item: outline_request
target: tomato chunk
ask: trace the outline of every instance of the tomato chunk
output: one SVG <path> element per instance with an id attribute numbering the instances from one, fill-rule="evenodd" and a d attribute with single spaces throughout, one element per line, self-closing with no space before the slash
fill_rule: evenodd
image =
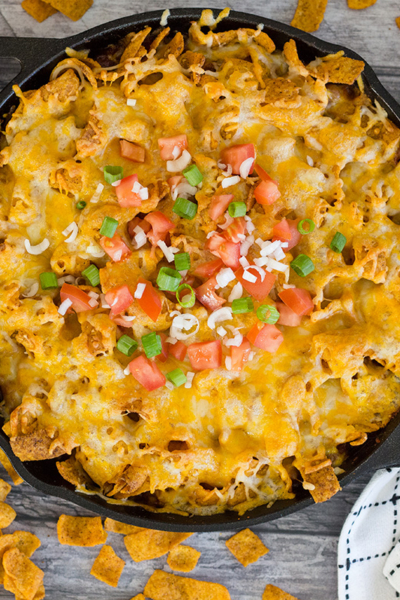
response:
<path id="1" fill-rule="evenodd" d="M 185 359 L 187 352 L 187 347 L 182 341 L 178 341 L 174 344 L 167 343 L 169 354 L 173 356 L 176 360 L 182 361 Z"/>
<path id="2" fill-rule="evenodd" d="M 145 356 L 141 355 L 129 363 L 129 369 L 133 377 L 144 387 L 149 391 L 155 390 L 165 385 L 166 379 L 163 373 L 159 369 L 156 364 Z"/>
<path id="3" fill-rule="evenodd" d="M 250 144 L 235 145 L 228 148 L 223 149 L 221 153 L 221 162 L 228 165 L 231 165 L 233 174 L 238 175 L 240 174 L 240 166 L 246 159 L 251 158 L 255 158 L 255 150 L 254 146 L 251 142 Z M 250 175 L 253 171 L 253 166 L 249 173 Z"/>
<path id="4" fill-rule="evenodd" d="M 214 369 L 220 367 L 222 362 L 222 348 L 220 340 L 214 340 L 216 341 L 195 343 L 188 346 L 187 351 L 192 368 L 198 371 L 208 369 Z"/>
<path id="5" fill-rule="evenodd" d="M 76 313 L 91 310 L 96 307 L 91 306 L 89 303 L 92 299 L 88 294 L 76 286 L 65 283 L 61 288 L 60 293 L 61 301 L 64 302 L 64 300 L 69 299 L 72 303 L 71 307 Z"/>
<path id="6" fill-rule="evenodd" d="M 283 220 L 274 226 L 272 231 L 274 238 L 278 239 L 284 242 L 289 241 L 292 239 L 292 233 L 287 220 L 283 218 Z"/>
<path id="7" fill-rule="evenodd" d="M 140 277 L 136 283 L 141 283 L 146 285 L 142 296 L 140 299 L 136 299 L 139 305 L 142 309 L 150 318 L 154 322 L 156 322 L 161 312 L 162 304 L 161 298 L 157 291 L 153 287 L 152 283 Z"/>
<path id="8" fill-rule="evenodd" d="M 249 341 L 255 346 L 271 353 L 275 353 L 284 340 L 283 334 L 280 331 L 275 325 L 259 323 L 256 323 L 246 336 Z"/>
<path id="9" fill-rule="evenodd" d="M 279 302 L 275 304 L 280 314 L 278 322 L 279 325 L 292 326 L 300 326 L 302 319 L 302 317 L 296 314 L 290 307 L 285 305 L 284 303 Z"/>
<path id="10" fill-rule="evenodd" d="M 240 217 L 234 219 L 232 223 L 226 228 L 224 235 L 226 238 L 234 243 L 240 243 L 245 240 L 246 226 L 247 225 L 244 217 Z"/>
<path id="11" fill-rule="evenodd" d="M 134 229 L 138 226 L 141 227 L 143 231 L 147 234 L 151 229 L 151 225 L 149 222 L 145 221 L 139 217 L 133 217 L 135 218 L 128 222 L 128 232 L 132 239 L 135 235 Z"/>
<path id="12" fill-rule="evenodd" d="M 181 154 L 183 150 L 188 148 L 187 138 L 186 134 L 181 134 L 176 136 L 165 138 L 158 138 L 158 144 L 160 149 L 160 153 L 161 159 L 165 161 L 170 160 L 174 160 L 173 151 L 175 147 L 179 148 Z"/>
<path id="13" fill-rule="evenodd" d="M 221 307 L 226 301 L 226 300 L 217 295 L 214 290 L 217 284 L 215 276 L 210 279 L 194 290 L 197 298 L 205 307 L 212 311 L 213 311 Z"/>
<path id="14" fill-rule="evenodd" d="M 118 234 L 114 234 L 113 238 L 109 238 L 105 236 L 101 237 L 100 244 L 103 249 L 110 257 L 115 263 L 131 255 L 132 253 L 131 251 L 122 239 Z"/>
<path id="15" fill-rule="evenodd" d="M 250 342 L 245 337 L 239 347 L 231 346 L 231 367 L 232 371 L 241 371 L 245 363 L 248 362 L 250 353 L 251 351 L 251 347 Z"/>
<path id="16" fill-rule="evenodd" d="M 138 145 L 128 141 L 124 140 L 120 140 L 120 154 L 121 156 L 130 160 L 134 162 L 145 163 L 145 149 Z"/>
<path id="17" fill-rule="evenodd" d="M 162 351 L 160 354 L 155 357 L 162 362 L 166 362 L 168 358 L 168 352 L 169 344 L 167 344 L 166 339 L 167 341 L 167 336 L 164 332 L 159 332 L 158 335 L 159 335 L 161 339 Z"/>
<path id="18" fill-rule="evenodd" d="M 107 303 L 110 307 L 110 312 L 111 316 L 119 314 L 128 308 L 132 304 L 134 299 L 127 285 L 122 285 L 124 286 L 115 287 L 110 290 L 105 294 L 105 298 Z"/>
<path id="19" fill-rule="evenodd" d="M 281 195 L 281 194 L 276 183 L 272 181 L 261 181 L 254 190 L 254 196 L 257 202 L 262 205 L 272 205 Z"/>
<path id="20" fill-rule="evenodd" d="M 280 292 L 279 296 L 284 303 L 295 312 L 298 316 L 306 315 L 310 314 L 314 308 L 314 304 L 310 294 L 307 290 L 299 288 L 290 288 Z"/>
<path id="21" fill-rule="evenodd" d="M 288 247 L 282 249 L 287 252 L 297 245 L 300 241 L 302 237 L 300 233 L 297 228 L 298 222 L 299 224 L 300 219 L 296 219 L 294 220 L 290 219 L 286 219 L 290 232 L 291 237 L 289 241 L 288 240 L 284 240 L 281 236 L 277 235 L 273 238 L 273 242 L 277 239 L 288 242 Z"/>
<path id="22" fill-rule="evenodd" d="M 152 230 L 146 234 L 153 246 L 155 246 L 159 240 L 165 241 L 168 232 L 173 230 L 175 228 L 175 224 L 162 213 L 159 211 L 153 211 L 145 216 L 144 220 L 151 224 Z"/>
<path id="23" fill-rule="evenodd" d="M 218 258 L 212 261 L 198 265 L 194 271 L 193 274 L 201 278 L 207 279 L 211 277 L 215 274 L 222 268 L 223 264 L 222 260 Z"/>
<path id="24" fill-rule="evenodd" d="M 168 179 L 167 182 L 171 189 L 175 186 L 177 186 L 181 181 L 183 177 L 184 176 L 178 175 L 174 176 L 173 176 Z"/>
<path id="25" fill-rule="evenodd" d="M 119 184 L 115 189 L 117 195 L 118 201 L 121 207 L 137 207 L 141 206 L 142 201 L 138 193 L 134 193 L 132 190 L 134 183 L 138 181 L 138 176 L 135 174 L 129 176 L 122 179 Z"/>
<path id="26" fill-rule="evenodd" d="M 226 211 L 234 196 L 233 194 L 228 194 L 226 195 L 214 195 L 211 200 L 211 203 L 209 209 L 209 214 L 211 219 L 215 221 Z"/>
<path id="27" fill-rule="evenodd" d="M 241 243 L 234 243 L 228 240 L 223 236 L 215 233 L 206 243 L 205 247 L 221 259 L 226 266 L 236 270 L 239 266 L 240 250 Z"/>
<path id="28" fill-rule="evenodd" d="M 251 274 L 257 277 L 257 281 L 253 283 L 248 281 L 243 278 L 244 270 L 243 266 L 235 272 L 236 278 L 243 286 L 246 291 L 256 300 L 261 301 L 265 299 L 269 294 L 276 281 L 276 276 L 268 271 L 265 271 L 265 276 L 263 281 L 261 281 L 261 275 L 258 270 L 259 269 L 254 268 L 249 270 Z"/>

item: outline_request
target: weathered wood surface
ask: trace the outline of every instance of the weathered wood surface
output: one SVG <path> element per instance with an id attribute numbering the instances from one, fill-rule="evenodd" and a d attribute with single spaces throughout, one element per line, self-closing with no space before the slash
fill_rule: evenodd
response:
<path id="1" fill-rule="evenodd" d="M 216 581 L 228 586 L 233 600 L 259 600 L 267 582 L 280 586 L 303 600 L 335 600 L 337 596 L 336 549 L 341 527 L 352 505 L 369 479 L 369 475 L 352 484 L 326 504 L 314 506 L 285 518 L 254 528 L 270 549 L 270 553 L 255 564 L 245 569 L 231 556 L 224 543 L 230 533 L 196 534 L 187 542 L 203 552 L 193 576 L 200 579 Z M 89 571 L 100 548 L 78 549 L 59 545 L 56 536 L 56 524 L 59 514 L 88 514 L 66 502 L 43 496 L 24 483 L 13 489 L 8 499 L 17 511 L 17 518 L 9 530 L 26 529 L 34 532 L 41 538 L 42 546 L 35 554 L 35 562 L 45 571 L 46 597 L 50 600 L 127 600 L 141 591 L 154 568 L 166 568 L 166 557 L 147 563 L 134 564 L 130 559 L 124 547 L 122 536 L 109 534 L 109 541 L 116 551 L 127 563 L 117 589 L 112 589 L 90 576 Z M 382 82 L 396 98 L 400 101 L 400 30 L 396 27 L 395 18 L 400 15 L 399 0 L 378 0 L 374 6 L 365 11 L 349 11 L 344 0 L 330 0 L 325 19 L 317 35 L 323 39 L 351 48 L 359 53 L 374 67 Z M 0 0 L 0 36 L 66 37 L 107 21 L 142 11 L 145 6 L 137 0 L 95 0 L 94 5 L 81 21 L 73 23 L 58 14 L 38 25 L 21 9 L 19 0 Z M 228 3 L 233 9 L 245 11 L 248 5 L 249 12 L 289 23 L 295 8 L 295 0 L 232 0 Z M 18 71 L 17 64 L 0 61 L 0 88 Z M 203 0 L 176 0 L 167 4 L 171 7 L 208 6 Z M 148 11 L 166 7 L 164 2 L 153 0 L 145 5 Z M 216 0 L 211 5 L 223 8 L 226 1 Z M 0 587 L 0 600 L 11 597 Z"/>

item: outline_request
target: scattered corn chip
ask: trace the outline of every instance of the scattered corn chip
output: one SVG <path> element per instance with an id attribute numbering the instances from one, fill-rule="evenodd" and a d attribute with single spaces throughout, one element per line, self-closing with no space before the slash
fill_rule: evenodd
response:
<path id="1" fill-rule="evenodd" d="M 39 538 L 35 535 L 26 531 L 16 531 L 13 533 L 0 536 L 0 561 L 7 550 L 14 548 L 16 548 L 28 557 L 30 557 L 41 544 Z"/>
<path id="2" fill-rule="evenodd" d="M 176 571 L 183 572 L 187 573 L 192 571 L 196 566 L 201 554 L 202 553 L 193 548 L 188 546 L 178 545 L 170 551 L 168 555 L 167 562 L 171 569 Z"/>
<path id="3" fill-rule="evenodd" d="M 11 506 L 6 503 L 0 501 L 0 529 L 2 529 L 8 527 L 14 520 L 16 516 L 16 512 L 15 511 Z"/>
<path id="4" fill-rule="evenodd" d="M 209 582 L 199 581 L 189 578 L 185 578 L 159 570 L 155 570 L 146 584 L 144 591 L 144 595 L 152 600 L 230 600 L 230 595 L 227 589 L 223 586 L 219 584 Z"/>
<path id="5" fill-rule="evenodd" d="M 146 600 L 144 595 L 141 593 L 137 595 L 134 597 L 130 599 L 132 600 Z"/>
<path id="6" fill-rule="evenodd" d="M 163 556 L 173 548 L 193 534 L 191 533 L 182 533 L 166 532 L 147 529 L 142 529 L 141 531 L 125 536 L 124 541 L 126 547 L 132 559 L 136 562 L 140 562 L 145 560 L 149 560 Z"/>
<path id="7" fill-rule="evenodd" d="M 304 480 L 308 483 L 311 483 L 314 487 L 314 489 L 310 490 L 310 493 L 316 503 L 323 502 L 329 499 L 338 492 L 341 488 L 332 466 L 327 466 L 327 467 L 306 475 Z"/>
<path id="8" fill-rule="evenodd" d="M 46 3 L 51 4 L 52 7 L 58 10 L 66 16 L 75 21 L 79 20 L 87 11 L 93 4 L 93 0 L 45 0 Z"/>
<path id="9" fill-rule="evenodd" d="M 375 4 L 377 0 L 348 0 L 348 7 L 352 9 L 362 9 L 367 8 Z"/>
<path id="10" fill-rule="evenodd" d="M 90 547 L 105 543 L 107 538 L 107 533 L 104 531 L 100 517 L 77 517 L 62 514 L 59 518 L 57 525 L 57 531 L 59 542 L 64 545 Z"/>
<path id="11" fill-rule="evenodd" d="M 0 448 L 0 462 L 3 466 L 12 480 L 15 486 L 23 483 L 23 480 L 16 472 L 10 461 L 4 451 Z"/>
<path id="12" fill-rule="evenodd" d="M 328 0 L 298 0 L 298 5 L 293 19 L 290 25 L 307 32 L 312 32 L 317 31 L 320 25 L 323 20 Z"/>
<path id="13" fill-rule="evenodd" d="M 295 597 L 285 592 L 279 588 L 270 584 L 266 586 L 266 587 L 261 600 L 298 600 Z"/>
<path id="14" fill-rule="evenodd" d="M 311 75 L 325 82 L 337 83 L 350 85 L 354 83 L 363 71 L 365 65 L 364 62 L 353 59 L 338 54 L 336 55 L 331 55 L 323 59 L 309 64 L 308 68 Z"/>
<path id="15" fill-rule="evenodd" d="M 140 531 L 142 528 L 127 524 L 119 522 L 110 518 L 106 518 L 104 524 L 104 528 L 106 531 L 126 535 Z"/>
<path id="16" fill-rule="evenodd" d="M 296 43 L 292 38 L 289 42 L 285 43 L 284 48 L 284 55 L 290 67 L 296 70 L 301 76 L 308 77 L 308 70 L 300 59 L 298 53 Z"/>
<path id="17" fill-rule="evenodd" d="M 5 481 L 2 479 L 0 479 L 0 501 L 4 501 L 11 490 L 11 486 Z"/>
<path id="18" fill-rule="evenodd" d="M 47 19 L 49 17 L 58 11 L 50 5 L 45 2 L 41 0 L 23 0 L 21 5 L 24 10 L 37 21 L 40 23 Z"/>
<path id="19" fill-rule="evenodd" d="M 101 549 L 93 564 L 90 574 L 99 580 L 113 587 L 117 587 L 120 576 L 125 565 L 125 561 L 118 557 L 111 546 L 104 545 Z"/>
<path id="20" fill-rule="evenodd" d="M 242 565 L 246 567 L 250 564 L 255 562 L 260 558 L 269 552 L 269 550 L 263 543 L 258 536 L 249 529 L 244 529 L 225 542 L 227 547 Z"/>
<path id="21" fill-rule="evenodd" d="M 400 17 L 397 17 L 396 19 L 396 23 L 399 29 L 400 29 Z"/>
<path id="22" fill-rule="evenodd" d="M 17 548 L 13 548 L 4 552 L 3 561 L 3 566 L 5 571 L 4 584 L 5 589 L 12 591 L 26 600 L 34 600 L 35 597 L 42 583 L 44 575 L 43 571 L 38 567 Z M 13 590 L 17 589 L 17 593 Z"/>

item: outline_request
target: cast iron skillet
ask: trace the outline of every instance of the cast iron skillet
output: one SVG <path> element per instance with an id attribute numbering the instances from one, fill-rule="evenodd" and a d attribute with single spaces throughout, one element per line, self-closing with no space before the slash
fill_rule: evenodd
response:
<path id="1" fill-rule="evenodd" d="M 270 508 L 263 506 L 253 509 L 241 517 L 231 510 L 220 515 L 187 517 L 173 514 L 153 513 L 141 508 L 108 503 L 100 497 L 75 492 L 73 486 L 61 478 L 55 466 L 55 460 L 26 462 L 22 463 L 12 452 L 7 436 L 0 429 L 0 444 L 23 479 L 43 493 L 68 500 L 79 506 L 105 516 L 138 526 L 171 531 L 220 531 L 252 525 L 272 520 L 299 510 L 313 503 L 308 493 L 295 483 L 296 499 L 288 501 L 278 501 Z M 90 48 L 94 53 L 117 41 L 131 31 L 137 31 L 148 25 L 155 29 L 159 27 L 162 11 L 154 11 L 121 19 L 99 26 L 81 34 L 63 39 L 0 38 L 0 57 L 17 58 L 21 66 L 20 74 L 0 93 L 0 115 L 4 115 L 18 103 L 11 86 L 16 83 L 24 90 L 35 89 L 47 82 L 52 68 L 65 57 L 64 50 L 67 46 L 77 49 Z M 365 444 L 357 448 L 350 448 L 349 455 L 343 466 L 345 473 L 339 477 L 342 486 L 347 485 L 360 474 L 373 473 L 376 469 L 400 464 L 400 411 L 384 429 L 370 436 Z M 272 38 L 280 50 L 290 38 L 296 39 L 300 57 L 307 62 L 319 56 L 337 52 L 343 48 L 320 40 L 306 33 L 286 25 L 257 16 L 231 11 L 229 18 L 223 20 L 218 28 L 226 30 L 241 27 L 255 27 L 260 23 L 264 23 L 264 29 Z M 366 91 L 370 97 L 379 101 L 396 125 L 400 127 L 400 107 L 380 83 L 370 66 L 366 65 L 363 76 Z M 187 32 L 190 22 L 199 18 L 203 9 L 173 9 L 167 22 L 171 29 Z M 346 56 L 360 60 L 360 55 L 344 48 Z"/>

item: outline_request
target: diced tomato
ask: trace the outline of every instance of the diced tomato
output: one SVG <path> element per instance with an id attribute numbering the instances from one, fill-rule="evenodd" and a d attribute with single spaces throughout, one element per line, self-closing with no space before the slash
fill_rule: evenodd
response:
<path id="1" fill-rule="evenodd" d="M 223 234 L 226 238 L 235 243 L 239 243 L 243 242 L 246 230 L 246 222 L 244 217 L 239 217 L 234 219 L 231 225 L 230 224 Z"/>
<path id="2" fill-rule="evenodd" d="M 259 301 L 266 299 L 275 283 L 276 279 L 275 275 L 265 270 L 265 276 L 263 281 L 261 281 L 261 275 L 257 268 L 250 269 L 251 274 L 257 277 L 257 281 L 253 283 L 248 281 L 243 278 L 244 270 L 243 266 L 236 271 L 235 274 L 236 279 L 241 283 L 246 291 L 255 299 Z"/>
<path id="3" fill-rule="evenodd" d="M 167 343 L 169 354 L 173 356 L 176 360 L 182 361 L 185 359 L 187 352 L 187 347 L 182 341 L 178 341 L 174 344 Z"/>
<path id="4" fill-rule="evenodd" d="M 284 303 L 295 312 L 298 316 L 306 315 L 310 314 L 314 308 L 314 304 L 311 297 L 310 293 L 306 290 L 301 288 L 290 288 L 280 292 L 279 296 Z"/>
<path id="5" fill-rule="evenodd" d="M 133 184 L 138 181 L 138 176 L 135 174 L 129 176 L 122 179 L 118 186 L 114 187 L 117 195 L 118 201 L 121 207 L 137 207 L 141 206 L 142 201 L 138 193 L 132 192 Z"/>
<path id="6" fill-rule="evenodd" d="M 226 300 L 217 295 L 214 290 L 217 284 L 215 276 L 210 279 L 194 290 L 197 298 L 205 307 L 212 311 L 213 311 L 221 307 L 226 301 Z"/>
<path id="7" fill-rule="evenodd" d="M 145 221 L 139 217 L 133 217 L 135 218 L 128 222 L 128 231 L 129 235 L 133 238 L 136 234 L 135 234 L 134 230 L 137 226 L 141 227 L 146 234 L 151 230 L 151 225 L 149 222 Z"/>
<path id="8" fill-rule="evenodd" d="M 160 239 L 164 242 L 168 232 L 173 230 L 175 228 L 175 224 L 162 213 L 159 211 L 154 211 L 145 215 L 144 220 L 151 224 L 152 231 L 147 233 L 147 236 L 154 247 Z"/>
<path id="9" fill-rule="evenodd" d="M 269 182 L 267 181 L 276 183 L 262 167 L 257 163 L 254 164 L 254 169 L 262 181 Z"/>
<path id="10" fill-rule="evenodd" d="M 118 325 L 119 327 L 130 328 L 133 326 L 133 322 L 124 320 L 124 318 L 117 315 L 118 316 L 112 317 L 112 321 Z"/>
<path id="11" fill-rule="evenodd" d="M 226 241 L 223 235 L 217 234 L 219 233 L 213 233 L 215 234 L 210 237 L 209 237 L 205 244 L 205 248 L 209 250 L 213 253 L 217 255 L 217 251 L 222 244 Z"/>
<path id="12" fill-rule="evenodd" d="M 289 225 L 288 221 L 284 218 L 283 220 L 274 226 L 272 232 L 274 237 L 284 242 L 289 241 L 292 239 L 292 234 Z"/>
<path id="13" fill-rule="evenodd" d="M 145 149 L 135 144 L 125 140 L 120 140 L 120 154 L 121 156 L 130 160 L 134 162 L 143 163 L 145 162 Z"/>
<path id="14" fill-rule="evenodd" d="M 139 305 L 146 314 L 155 322 L 156 322 L 161 312 L 162 304 L 161 298 L 157 291 L 153 287 L 152 283 L 140 277 L 136 283 L 141 283 L 146 285 L 142 296 L 140 299 L 136 299 Z"/>
<path id="15" fill-rule="evenodd" d="M 112 317 L 119 314 L 125 310 L 132 304 L 134 299 L 127 285 L 122 285 L 124 286 L 115 287 L 108 291 L 105 295 L 106 301 L 110 308 L 110 313 Z"/>
<path id="16" fill-rule="evenodd" d="M 76 313 L 91 310 L 96 307 L 91 306 L 89 303 L 92 299 L 88 294 L 76 286 L 65 283 L 61 288 L 60 293 L 61 301 L 64 302 L 64 300 L 68 299 L 73 303 L 69 310 L 72 308 Z"/>
<path id="17" fill-rule="evenodd" d="M 239 347 L 231 346 L 231 367 L 232 371 L 241 371 L 245 363 L 248 362 L 251 350 L 251 346 L 249 341 L 245 337 Z"/>
<path id="18" fill-rule="evenodd" d="M 162 352 L 158 355 L 155 357 L 162 362 L 166 362 L 166 361 L 168 357 L 168 350 L 169 344 L 167 344 L 166 339 L 167 341 L 167 336 L 164 332 L 160 332 L 157 334 L 161 337 Z"/>
<path id="19" fill-rule="evenodd" d="M 223 262 L 227 267 L 231 267 L 232 269 L 236 269 L 239 267 L 240 249 L 241 244 L 232 242 L 227 240 L 223 235 L 215 234 L 211 237 L 210 237 L 205 246 L 207 250 L 208 249 L 214 254 L 220 257 Z"/>
<path id="20" fill-rule="evenodd" d="M 218 259 L 201 264 L 194 270 L 193 274 L 201 278 L 207 279 L 211 277 L 215 274 L 222 268 L 223 264 L 222 260 L 218 258 Z"/>
<path id="21" fill-rule="evenodd" d="M 187 135 L 185 134 L 175 136 L 166 138 L 158 138 L 158 144 L 160 149 L 160 153 L 161 159 L 165 161 L 170 160 L 174 160 L 173 151 L 175 147 L 179 148 L 181 154 L 183 150 L 188 148 Z"/>
<path id="22" fill-rule="evenodd" d="M 226 195 L 214 195 L 211 200 L 211 203 L 209 208 L 209 212 L 210 218 L 215 222 L 227 209 L 234 197 L 231 193 Z"/>
<path id="23" fill-rule="evenodd" d="M 277 324 L 281 325 L 290 326 L 300 326 L 302 318 L 293 311 L 290 307 L 285 305 L 284 303 L 279 302 L 275 304 L 280 314 L 280 317 Z"/>
<path id="24" fill-rule="evenodd" d="M 103 249 L 110 257 L 114 262 L 118 262 L 132 254 L 131 250 L 128 247 L 122 239 L 118 234 L 114 234 L 113 238 L 109 238 L 105 236 L 101 237 L 100 244 Z"/>
<path id="25" fill-rule="evenodd" d="M 221 162 L 224 164 L 231 165 L 233 174 L 238 175 L 240 174 L 240 166 L 246 159 L 251 158 L 255 158 L 255 150 L 254 146 L 251 142 L 250 144 L 245 144 L 232 146 L 228 148 L 223 149 L 221 153 Z M 250 175 L 253 171 L 253 166 L 249 173 Z"/>
<path id="26" fill-rule="evenodd" d="M 215 341 L 195 343 L 188 346 L 187 351 L 192 368 L 197 371 L 208 369 L 214 369 L 221 366 L 222 358 L 222 348 L 220 339 Z"/>
<path id="27" fill-rule="evenodd" d="M 257 202 L 262 205 L 270 205 L 274 203 L 281 195 L 281 194 L 276 183 L 272 181 L 262 181 L 258 184 L 254 190 L 254 196 Z"/>
<path id="28" fill-rule="evenodd" d="M 284 340 L 283 334 L 280 331 L 275 325 L 259 323 L 256 323 L 246 336 L 249 341 L 255 346 L 261 349 L 272 353 L 276 352 L 281 344 Z"/>
<path id="29" fill-rule="evenodd" d="M 300 241 L 302 236 L 298 230 L 297 226 L 300 220 L 299 218 L 294 220 L 290 219 L 286 219 L 290 231 L 291 237 L 288 243 L 288 247 L 283 249 L 286 253 L 287 252 L 297 245 Z M 278 238 L 282 241 L 288 241 L 277 235 L 273 239 L 274 242 Z"/>
<path id="30" fill-rule="evenodd" d="M 184 176 L 178 175 L 174 176 L 173 176 L 168 179 L 167 182 L 171 189 L 180 183 L 183 177 Z"/>
<path id="31" fill-rule="evenodd" d="M 129 369 L 133 377 L 144 387 L 149 391 L 155 390 L 165 385 L 166 379 L 163 373 L 159 369 L 156 364 L 145 356 L 141 355 L 133 360 L 129 364 Z"/>

